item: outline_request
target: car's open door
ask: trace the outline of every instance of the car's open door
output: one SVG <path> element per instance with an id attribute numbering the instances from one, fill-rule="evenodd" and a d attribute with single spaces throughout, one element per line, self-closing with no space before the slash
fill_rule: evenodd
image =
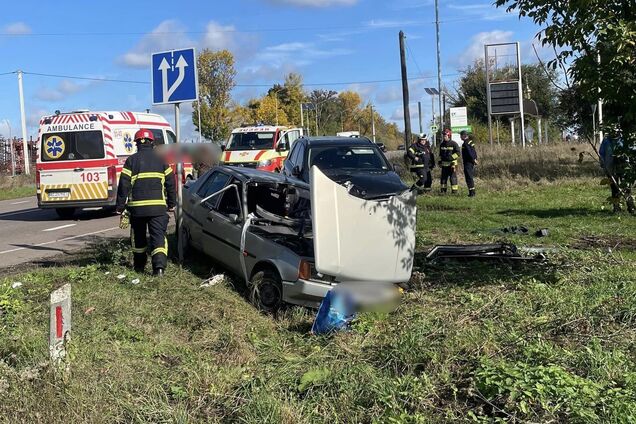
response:
<path id="1" fill-rule="evenodd" d="M 386 282 L 396 283 L 409 281 L 411 274 L 415 249 L 416 211 L 416 195 L 410 191 L 381 200 L 365 200 L 349 194 L 347 188 L 331 180 L 314 165 L 310 172 L 312 218 L 316 269 L 321 273 L 333 276 L 340 282 L 351 281 Z"/>

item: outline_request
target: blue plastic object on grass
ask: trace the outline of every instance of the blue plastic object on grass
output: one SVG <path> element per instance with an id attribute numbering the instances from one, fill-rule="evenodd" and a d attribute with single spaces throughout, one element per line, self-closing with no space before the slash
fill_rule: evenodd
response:
<path id="1" fill-rule="evenodd" d="M 346 291 L 331 289 L 322 301 L 311 330 L 313 334 L 322 335 L 345 329 L 355 317 L 353 303 L 350 295 Z"/>

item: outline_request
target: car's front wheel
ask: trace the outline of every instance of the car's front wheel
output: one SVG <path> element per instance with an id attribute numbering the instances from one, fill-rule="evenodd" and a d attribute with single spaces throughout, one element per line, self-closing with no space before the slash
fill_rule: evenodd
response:
<path id="1" fill-rule="evenodd" d="M 283 305 L 283 301 L 282 284 L 281 279 L 277 272 L 269 270 L 265 270 L 257 273 L 251 279 L 249 288 L 250 300 L 258 309 L 268 313 L 273 313 L 279 310 Z"/>

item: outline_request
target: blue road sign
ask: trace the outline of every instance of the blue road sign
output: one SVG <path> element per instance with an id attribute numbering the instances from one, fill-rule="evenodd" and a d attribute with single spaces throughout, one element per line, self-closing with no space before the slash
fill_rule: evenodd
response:
<path id="1" fill-rule="evenodd" d="M 189 49 L 175 50 L 152 54 L 152 92 L 154 105 L 195 101 L 198 99 L 198 82 L 196 66 L 196 56 L 194 48 Z"/>

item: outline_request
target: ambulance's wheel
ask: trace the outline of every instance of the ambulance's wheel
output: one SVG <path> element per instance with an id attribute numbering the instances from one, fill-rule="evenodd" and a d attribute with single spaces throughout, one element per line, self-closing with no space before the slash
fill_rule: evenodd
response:
<path id="1" fill-rule="evenodd" d="M 56 208 L 55 210 L 58 216 L 62 219 L 69 220 L 67 219 L 72 219 L 75 214 L 76 210 L 76 208 Z"/>

